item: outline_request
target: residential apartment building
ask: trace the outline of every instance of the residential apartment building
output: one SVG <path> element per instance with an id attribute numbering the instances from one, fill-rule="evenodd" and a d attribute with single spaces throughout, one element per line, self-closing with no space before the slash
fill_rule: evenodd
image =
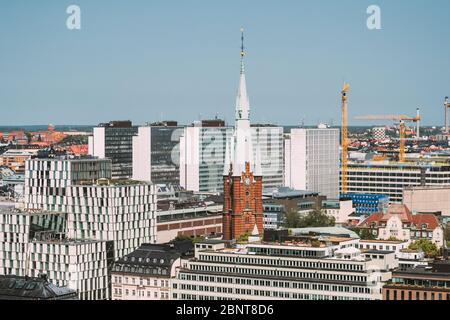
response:
<path id="1" fill-rule="evenodd" d="M 147 126 L 139 127 L 137 135 L 133 139 L 133 179 L 141 181 L 150 181 L 156 184 L 167 184 L 180 185 L 179 156 L 180 158 L 179 149 L 180 138 L 184 131 L 184 127 L 178 126 L 176 122 L 170 122 L 155 123 Z"/>
<path id="2" fill-rule="evenodd" d="M 362 162 L 350 162 L 348 165 L 348 193 L 367 193 L 388 195 L 391 203 L 402 203 L 403 199 L 403 190 L 408 187 L 419 187 L 430 186 L 434 187 L 441 186 L 450 186 L 450 166 L 436 162 L 431 161 L 419 163 L 412 162 L 402 163 L 383 161 L 366 161 Z"/>
<path id="3" fill-rule="evenodd" d="M 285 140 L 285 186 L 300 190 L 305 190 L 319 193 L 331 199 L 337 199 L 339 196 L 339 178 L 340 156 L 339 144 L 340 134 L 339 129 L 331 129 L 324 126 L 320 126 L 316 129 L 309 129 L 301 128 L 291 129 L 290 135 Z"/>
<path id="4" fill-rule="evenodd" d="M 111 276 L 112 278 L 112 300 L 171 300 L 172 282 L 176 274 L 177 269 L 181 267 L 194 253 L 194 246 L 190 240 L 185 242 L 177 242 L 166 244 L 143 244 L 136 250 L 115 262 Z"/>
<path id="5" fill-rule="evenodd" d="M 25 166 L 25 161 L 29 159 L 38 153 L 38 149 L 10 149 L 0 155 L 0 166 L 4 166 L 9 168 L 17 172 L 24 172 Z"/>
<path id="6" fill-rule="evenodd" d="M 112 178 L 116 178 L 120 179 L 132 177 L 133 148 L 133 138 L 137 133 L 137 127 L 133 126 L 131 121 L 110 121 L 112 122 L 99 124 L 99 126 L 94 128 L 93 135 L 88 138 L 88 154 L 102 159 L 105 158 L 111 159 L 112 163 Z"/>
<path id="7" fill-rule="evenodd" d="M 372 214 L 359 225 L 358 228 L 369 230 L 378 240 L 386 240 L 393 238 L 400 240 L 405 240 L 412 241 L 424 238 L 428 239 L 435 243 L 438 247 L 442 247 L 444 243 L 444 231 L 437 217 L 432 214 L 417 214 L 413 215 L 406 205 L 391 205 L 386 211 Z"/>
<path id="8" fill-rule="evenodd" d="M 394 252 L 373 251 L 361 253 L 356 247 L 358 239 L 339 239 L 324 238 L 320 245 L 312 246 L 305 243 L 251 243 L 227 247 L 223 244 L 209 245 L 209 248 L 203 247 L 201 243 L 196 244 L 196 259 L 190 261 L 180 269 L 173 285 L 173 298 L 184 300 L 226 299 L 265 300 L 290 299 L 311 300 L 382 300 L 381 288 L 391 277 L 391 272 L 397 265 Z M 334 242 L 330 245 L 325 244 L 326 240 Z"/>

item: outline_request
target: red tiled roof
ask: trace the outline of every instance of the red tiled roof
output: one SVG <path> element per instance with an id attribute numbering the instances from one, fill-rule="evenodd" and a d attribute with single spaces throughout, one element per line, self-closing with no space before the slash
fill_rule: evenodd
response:
<path id="1" fill-rule="evenodd" d="M 394 205 L 390 205 L 386 213 L 380 212 L 375 213 L 371 215 L 365 220 L 360 224 L 363 226 L 370 226 L 373 222 L 378 226 L 382 222 L 386 222 L 394 216 L 398 216 L 403 223 L 408 223 L 413 224 L 418 229 L 422 229 L 422 225 L 426 224 L 428 230 L 433 230 L 439 226 L 439 221 L 435 215 L 431 214 L 419 214 L 413 215 L 406 205 L 392 204 Z"/>
<path id="2" fill-rule="evenodd" d="M 416 226 L 418 229 L 422 229 L 422 224 L 427 224 L 427 229 L 431 229 L 433 230 L 439 226 L 439 221 L 437 217 L 435 215 L 431 214 L 416 214 L 418 215 L 413 215 L 413 222 Z"/>

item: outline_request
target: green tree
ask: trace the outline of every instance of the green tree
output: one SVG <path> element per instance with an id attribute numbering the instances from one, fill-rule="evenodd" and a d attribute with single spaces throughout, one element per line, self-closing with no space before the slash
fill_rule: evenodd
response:
<path id="1" fill-rule="evenodd" d="M 326 214 L 326 213 L 320 210 L 314 210 L 304 216 L 299 218 L 298 225 L 299 228 L 316 227 L 325 227 L 334 226 L 335 224 L 335 218 Z"/>
<path id="2" fill-rule="evenodd" d="M 437 256 L 439 252 L 439 251 L 435 243 L 428 239 L 423 238 L 417 240 L 413 242 L 409 245 L 409 249 L 416 250 L 422 250 L 428 258 L 433 258 Z"/>
<path id="3" fill-rule="evenodd" d="M 447 242 L 450 241 L 450 224 L 447 224 L 447 225 L 444 230 L 444 238 Z"/>
<path id="4" fill-rule="evenodd" d="M 395 238 L 397 237 L 391 236 L 391 238 L 390 236 L 388 240 L 391 241 L 399 241 L 399 239 Z"/>
<path id="5" fill-rule="evenodd" d="M 247 232 L 243 234 L 242 234 L 236 238 L 236 242 L 248 242 L 248 239 L 251 234 L 251 232 Z"/>
<path id="6" fill-rule="evenodd" d="M 205 239 L 204 238 L 200 236 L 193 237 L 184 235 L 179 235 L 173 240 L 176 241 L 190 241 L 195 244 L 196 243 L 201 241 Z"/>
<path id="7" fill-rule="evenodd" d="M 362 240 L 375 240 L 376 237 L 373 234 L 370 229 L 365 229 L 365 228 L 363 229 L 356 229 L 358 234 Z"/>
<path id="8" fill-rule="evenodd" d="M 286 228 L 298 228 L 300 220 L 300 217 L 298 212 L 287 212 L 285 215 L 284 224 Z"/>

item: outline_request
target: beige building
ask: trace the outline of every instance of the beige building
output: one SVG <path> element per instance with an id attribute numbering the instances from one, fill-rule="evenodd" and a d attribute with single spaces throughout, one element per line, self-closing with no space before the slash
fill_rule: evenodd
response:
<path id="1" fill-rule="evenodd" d="M 193 245 L 190 241 L 185 242 L 177 242 L 170 244 L 145 244 L 139 247 L 138 249 L 115 262 L 111 273 L 112 289 L 112 300 L 167 300 L 171 299 L 171 294 L 172 282 L 178 269 L 182 267 L 186 262 L 188 258 L 192 256 L 194 252 Z"/>
<path id="2" fill-rule="evenodd" d="M 433 213 L 440 212 L 442 216 L 450 219 L 450 187 L 429 186 L 427 187 L 408 187 L 403 190 L 403 202 L 410 210 L 414 212 L 429 213 Z"/>
<path id="3" fill-rule="evenodd" d="M 432 214 L 414 214 L 404 205 L 391 205 L 386 212 L 379 212 L 371 215 L 358 226 L 358 228 L 368 230 L 379 240 L 386 240 L 394 238 L 398 240 L 403 240 L 412 241 L 424 238 L 429 239 L 439 247 L 443 247 L 443 241 L 444 231 L 437 217 Z"/>

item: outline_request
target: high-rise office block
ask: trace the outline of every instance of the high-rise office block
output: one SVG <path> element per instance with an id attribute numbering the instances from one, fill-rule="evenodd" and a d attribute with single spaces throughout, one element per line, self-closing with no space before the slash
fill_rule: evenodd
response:
<path id="1" fill-rule="evenodd" d="M 141 181 L 150 181 L 156 184 L 168 184 L 179 185 L 180 181 L 179 156 L 180 158 L 179 149 L 180 137 L 184 132 L 184 127 L 177 126 L 177 122 L 167 122 L 154 124 L 147 126 L 139 127 L 137 136 L 133 137 L 133 179 Z"/>
<path id="2" fill-rule="evenodd" d="M 226 143 L 233 133 L 233 128 L 225 126 L 224 122 L 208 122 L 202 121 L 184 129 L 184 132 L 180 139 L 180 185 L 188 190 L 204 192 L 223 192 L 223 172 L 226 147 Z"/>
<path id="3" fill-rule="evenodd" d="M 435 161 L 432 158 L 428 159 L 424 159 L 419 162 L 407 162 L 403 163 L 383 161 L 350 162 L 348 165 L 348 193 L 362 193 L 383 194 L 388 196 L 391 203 L 402 203 L 403 199 L 403 190 L 408 187 L 439 187 L 450 186 L 450 167 L 448 163 Z"/>
<path id="4" fill-rule="evenodd" d="M 283 142 L 284 128 L 279 126 L 271 125 L 260 125 L 256 124 L 251 126 L 253 150 L 254 153 L 258 152 L 261 160 L 262 182 L 264 188 L 275 188 L 284 186 L 284 149 Z"/>
<path id="5" fill-rule="evenodd" d="M 137 128 L 132 125 L 131 121 L 110 121 L 112 122 L 100 124 L 93 131 L 93 136 L 89 137 L 89 145 L 88 150 L 89 154 L 101 158 L 108 158 L 112 160 L 112 177 L 117 179 L 130 178 L 132 177 L 132 160 L 133 152 L 132 148 L 133 142 L 133 138 L 137 133 Z"/>
<path id="6" fill-rule="evenodd" d="M 322 128 L 312 129 L 297 128 L 291 130 L 290 137 L 285 140 L 285 185 L 294 189 L 305 190 L 319 193 L 332 199 L 337 199 L 339 196 L 339 129 Z"/>

